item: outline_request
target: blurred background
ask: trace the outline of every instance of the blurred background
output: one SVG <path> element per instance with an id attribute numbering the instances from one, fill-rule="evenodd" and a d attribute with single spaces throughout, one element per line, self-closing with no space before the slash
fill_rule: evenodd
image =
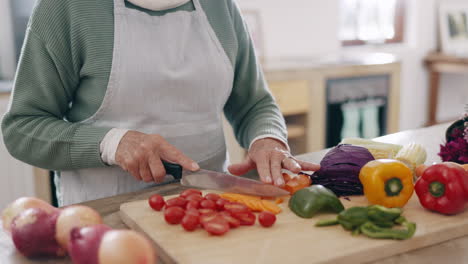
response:
<path id="1" fill-rule="evenodd" d="M 468 1 L 464 0 L 298 0 L 281 1 L 261 0 L 237 0 L 251 32 L 269 86 L 279 105 L 288 124 L 289 140 L 294 155 L 318 150 L 336 145 L 344 137 L 374 138 L 385 134 L 452 121 L 461 116 L 468 101 Z M 29 17 L 35 5 L 35 0 L 0 0 L 0 111 L 2 115 L 7 109 L 16 67 Z M 20 196 L 30 195 L 50 199 L 51 187 L 49 173 L 14 160 L 0 142 L 0 167 L 3 171 L 0 181 L 0 207 Z M 242 159 L 245 152 L 234 141 L 230 128 L 225 128 L 231 160 L 236 161 Z"/>

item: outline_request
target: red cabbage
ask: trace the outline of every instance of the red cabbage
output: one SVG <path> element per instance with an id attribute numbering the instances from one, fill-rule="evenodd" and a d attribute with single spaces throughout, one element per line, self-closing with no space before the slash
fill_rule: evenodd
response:
<path id="1" fill-rule="evenodd" d="M 363 147 L 345 144 L 340 144 L 329 151 L 320 162 L 321 168 L 312 175 L 311 174 L 312 184 L 320 184 L 333 191 L 337 196 L 358 195 L 363 194 L 363 188 L 359 178 L 360 169 L 368 162 L 375 159 L 367 149 Z"/>

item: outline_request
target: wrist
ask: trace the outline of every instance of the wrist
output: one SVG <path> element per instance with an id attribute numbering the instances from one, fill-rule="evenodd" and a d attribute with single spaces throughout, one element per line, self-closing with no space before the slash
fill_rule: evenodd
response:
<path id="1" fill-rule="evenodd" d="M 260 143 L 264 141 L 273 141 L 279 144 L 279 146 L 280 146 L 289 152 L 290 150 L 288 143 L 283 139 L 275 135 L 261 135 L 263 136 L 259 136 L 253 139 L 249 147 L 249 150 L 256 144 Z"/>
<path id="2" fill-rule="evenodd" d="M 116 165 L 116 158 L 115 158 L 117 150 L 118 147 L 120 142 L 124 136 L 129 131 L 128 129 L 114 128 L 107 133 L 103 139 L 100 144 L 100 149 L 101 157 L 102 161 L 108 165 Z"/>

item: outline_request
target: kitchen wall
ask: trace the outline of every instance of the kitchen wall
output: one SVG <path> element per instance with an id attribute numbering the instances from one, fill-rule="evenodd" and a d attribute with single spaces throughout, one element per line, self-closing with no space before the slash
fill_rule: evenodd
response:
<path id="1" fill-rule="evenodd" d="M 12 29 L 12 25 L 13 21 L 11 17 L 11 6 L 9 0 L 0 0 L 0 64 L 0 80 L 5 79 L 12 79 L 14 75 L 15 70 L 16 62 L 15 52 L 11 52 L 14 50 L 14 34 Z"/>
<path id="2" fill-rule="evenodd" d="M 402 68 L 400 126 L 401 130 L 421 127 L 426 123 L 428 91 L 428 76 L 423 64 L 423 58 L 429 52 L 436 49 L 437 43 L 437 0 L 406 0 L 407 5 L 405 42 L 401 44 L 383 45 L 370 45 L 355 47 L 341 47 L 338 37 L 339 17 L 339 0 L 296 0 L 282 1 L 260 0 L 237 0 L 242 9 L 250 9 L 259 10 L 263 26 L 265 44 L 266 64 L 270 58 L 290 56 L 319 56 L 338 52 L 353 53 L 373 51 L 394 53 L 402 59 Z M 461 114 L 464 110 L 464 104 L 468 103 L 468 76 L 445 75 L 442 76 L 438 118 L 442 120 L 452 118 Z"/>

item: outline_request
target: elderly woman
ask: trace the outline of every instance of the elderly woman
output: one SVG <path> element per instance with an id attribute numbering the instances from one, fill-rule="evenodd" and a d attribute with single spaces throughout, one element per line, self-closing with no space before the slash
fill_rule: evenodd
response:
<path id="1" fill-rule="evenodd" d="M 228 170 L 236 176 L 256 168 L 262 181 L 280 186 L 284 184 L 281 167 L 296 172 L 303 170 L 317 170 L 317 165 L 297 160 L 289 154 L 285 124 L 280 112 L 267 88 L 255 55 L 251 39 L 237 5 L 229 0 L 39 0 L 30 20 L 17 74 L 10 108 L 2 123 L 5 144 L 13 156 L 32 165 L 57 171 L 56 181 L 60 204 L 65 205 L 137 190 L 160 183 L 166 179 L 162 160 L 180 164 L 185 169 L 194 171 L 203 168 L 220 171 L 226 171 L 227 157 L 221 118 L 223 112 L 232 126 L 240 145 L 249 149 L 247 158 L 243 163 L 231 165 Z"/>

